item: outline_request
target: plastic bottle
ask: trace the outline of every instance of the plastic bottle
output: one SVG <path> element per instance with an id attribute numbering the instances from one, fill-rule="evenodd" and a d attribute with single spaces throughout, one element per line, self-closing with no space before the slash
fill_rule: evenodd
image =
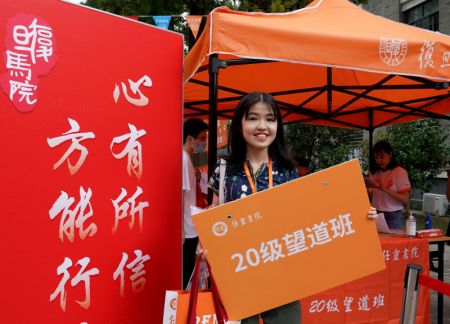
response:
<path id="1" fill-rule="evenodd" d="M 426 214 L 425 223 L 425 229 L 432 229 L 432 217 L 430 213 L 428 213 Z"/>
<path id="2" fill-rule="evenodd" d="M 408 237 L 415 237 L 416 235 L 416 220 L 411 211 L 410 214 L 407 220 L 406 228 L 406 232 Z"/>

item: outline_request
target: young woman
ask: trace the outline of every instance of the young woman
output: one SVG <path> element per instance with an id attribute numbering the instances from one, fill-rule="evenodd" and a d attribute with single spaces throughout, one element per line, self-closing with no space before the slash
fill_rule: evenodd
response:
<path id="1" fill-rule="evenodd" d="M 253 92 L 243 97 L 239 103 L 232 120 L 230 129 L 229 148 L 230 155 L 227 161 L 226 174 L 224 186 L 224 202 L 229 202 L 294 179 L 298 177 L 294 162 L 290 157 L 284 144 L 284 133 L 281 115 L 277 105 L 271 95 L 265 93 Z M 265 312 L 260 315 L 265 323 L 285 323 L 296 324 L 301 322 L 301 309 L 299 301 L 294 302 Z M 210 180 L 210 185 L 214 192 L 213 205 L 218 205 L 219 175 L 219 168 L 217 167 Z M 241 324 L 259 324 L 259 315 L 241 320 Z"/>
<path id="2" fill-rule="evenodd" d="M 402 210 L 409 202 L 409 194 L 411 190 L 411 186 L 408 177 L 407 171 L 398 165 L 393 149 L 387 141 L 379 141 L 374 146 L 372 150 L 370 168 L 370 178 L 374 184 L 372 188 L 369 188 L 369 194 L 371 191 L 371 198 L 372 204 L 379 212 L 383 212 L 389 228 L 394 229 L 403 228 L 404 215 Z"/>
<path id="3" fill-rule="evenodd" d="M 273 97 L 269 94 L 257 92 L 252 92 L 241 99 L 234 114 L 230 128 L 229 149 L 230 154 L 227 160 L 226 174 L 224 184 L 224 201 L 229 202 L 294 179 L 298 177 L 294 162 L 289 155 L 285 145 L 283 123 L 279 109 Z M 260 315 L 265 324 L 301 324 L 301 309 L 299 301 L 290 303 L 241 320 L 241 324 L 258 324 Z M 210 187 L 214 190 L 213 205 L 218 205 L 219 199 L 219 166 L 217 166 L 210 180 Z M 376 217 L 376 213 L 374 209 L 369 213 L 369 217 Z"/>

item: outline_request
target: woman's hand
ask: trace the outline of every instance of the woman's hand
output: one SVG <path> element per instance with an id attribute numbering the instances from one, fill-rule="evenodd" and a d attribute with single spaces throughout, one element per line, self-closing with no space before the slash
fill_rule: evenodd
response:
<path id="1" fill-rule="evenodd" d="M 201 247 L 200 247 L 197 252 L 196 254 L 199 255 L 201 255 L 201 259 L 204 260 L 206 260 L 208 254 L 206 249 L 204 249 Z"/>
<path id="2" fill-rule="evenodd" d="M 371 205 L 371 207 L 368 213 L 368 218 L 374 220 L 375 220 L 378 216 L 377 210 L 373 207 Z"/>

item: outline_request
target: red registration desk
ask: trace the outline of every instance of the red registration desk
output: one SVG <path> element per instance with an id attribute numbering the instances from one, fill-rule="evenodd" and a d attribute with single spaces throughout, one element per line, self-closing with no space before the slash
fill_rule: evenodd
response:
<path id="1" fill-rule="evenodd" d="M 302 299 L 302 324 L 318 323 L 322 324 L 339 323 L 399 323 L 404 287 L 404 279 L 406 266 L 410 263 L 419 264 L 423 267 L 424 274 L 429 275 L 429 241 L 424 239 L 384 236 L 380 236 L 381 243 L 386 263 L 386 269 L 366 277 L 307 298 Z M 429 323 L 429 289 L 420 289 L 417 310 L 416 323 Z M 331 266 L 338 267 L 342 265 L 337 264 Z M 363 263 L 364 259 L 359 260 Z"/>

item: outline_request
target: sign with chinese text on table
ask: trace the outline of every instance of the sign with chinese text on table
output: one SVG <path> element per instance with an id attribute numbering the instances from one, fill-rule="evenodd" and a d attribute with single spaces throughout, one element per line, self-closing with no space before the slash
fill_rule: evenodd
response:
<path id="1" fill-rule="evenodd" d="M 402 237 L 390 237 L 386 235 L 380 237 L 382 249 L 386 264 L 386 269 L 365 277 L 302 299 L 302 323 L 313 324 L 372 323 L 399 323 L 404 289 L 404 278 L 407 265 L 412 263 L 422 265 L 424 275 L 429 275 L 429 257 L 428 240 Z M 429 305 L 430 291 L 421 286 L 418 293 L 418 300 L 416 310 L 416 323 L 429 323 Z"/>
<path id="2" fill-rule="evenodd" d="M 181 35 L 81 6 L 54 0 L 6 0 L 0 13 L 0 145 L 2 156 L 0 164 L 2 225 L 0 229 L 1 243 L 1 321 L 5 323 L 161 323 L 166 288 L 180 287 L 181 269 L 181 170 L 181 148 L 182 68 L 183 40 Z"/>
<path id="3" fill-rule="evenodd" d="M 287 303 L 371 274 L 386 268 L 374 222 L 367 217 L 370 206 L 360 168 L 357 159 L 304 177 L 276 187 L 195 215 L 194 220 L 202 244 L 208 252 L 208 258 L 228 315 L 232 319 L 240 319 Z"/>

